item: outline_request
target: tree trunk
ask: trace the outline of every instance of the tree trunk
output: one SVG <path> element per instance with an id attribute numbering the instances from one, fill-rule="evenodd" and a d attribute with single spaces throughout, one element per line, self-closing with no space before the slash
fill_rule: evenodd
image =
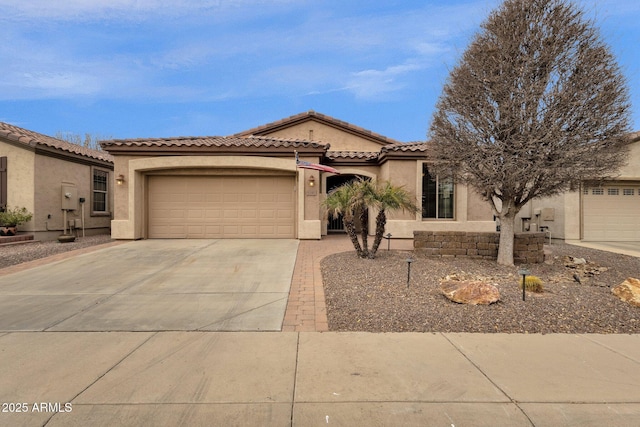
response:
<path id="1" fill-rule="evenodd" d="M 366 256 L 362 249 L 358 239 L 357 233 L 354 222 L 353 216 L 346 216 L 346 214 L 343 218 L 343 222 L 347 233 L 348 234 L 357 253 L 358 257 L 362 258 L 366 258 Z"/>
<path id="2" fill-rule="evenodd" d="M 363 254 L 363 258 L 368 257 L 369 253 L 368 242 L 368 210 L 366 207 L 362 207 L 359 212 L 359 216 L 361 231 L 362 248 Z"/>
<path id="3" fill-rule="evenodd" d="M 374 258 L 376 253 L 378 249 L 384 234 L 386 222 L 386 214 L 384 209 L 381 209 L 376 217 L 376 229 L 374 241 L 371 251 L 369 253 L 369 258 Z"/>
<path id="4" fill-rule="evenodd" d="M 514 248 L 514 233 L 515 215 L 513 214 L 507 213 L 507 215 L 500 215 L 500 233 L 498 254 L 497 259 L 497 263 L 501 265 L 513 266 L 514 264 L 513 254 Z"/>

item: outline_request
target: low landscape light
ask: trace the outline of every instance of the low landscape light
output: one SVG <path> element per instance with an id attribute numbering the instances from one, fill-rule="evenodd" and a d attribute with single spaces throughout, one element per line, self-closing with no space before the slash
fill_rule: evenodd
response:
<path id="1" fill-rule="evenodd" d="M 410 282 L 411 264 L 414 260 L 411 258 L 407 258 L 406 261 L 408 265 L 407 282 L 407 288 L 409 288 Z"/>
<path id="2" fill-rule="evenodd" d="M 523 268 L 518 271 L 518 274 L 522 276 L 522 283 L 523 293 L 522 297 L 523 301 L 525 301 L 526 295 L 525 291 L 526 289 L 526 276 L 530 274 L 529 270 Z"/>

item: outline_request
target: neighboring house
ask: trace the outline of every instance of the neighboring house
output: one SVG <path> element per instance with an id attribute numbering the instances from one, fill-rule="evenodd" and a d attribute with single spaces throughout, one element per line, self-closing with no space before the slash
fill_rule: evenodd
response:
<path id="1" fill-rule="evenodd" d="M 579 191 L 566 193 L 555 197 L 531 201 L 519 214 L 523 230 L 534 230 L 543 227 L 555 238 L 570 240 L 599 241 L 640 241 L 640 131 L 630 135 L 630 154 L 626 165 L 619 172 L 618 176 L 612 179 L 594 183 L 584 183 Z"/>
<path id="2" fill-rule="evenodd" d="M 19 227 L 19 231 L 31 233 L 37 240 L 55 240 L 65 228 L 81 235 L 83 228 L 86 235 L 109 233 L 113 200 L 113 157 L 105 152 L 92 150 L 51 137 L 8 124 L 0 122 L 0 209 L 11 207 L 26 207 L 33 215 L 33 219 Z M 67 214 L 67 225 L 64 224 L 64 209 Z"/>
<path id="3" fill-rule="evenodd" d="M 328 191 L 354 178 L 389 180 L 417 195 L 418 214 L 400 212 L 389 215 L 385 232 L 397 238 L 411 238 L 416 230 L 441 231 L 496 231 L 496 225 L 490 206 L 468 187 L 431 174 L 429 170 L 428 145 L 422 142 L 402 143 L 312 110 L 226 137 L 190 137 L 114 140 L 102 142 L 103 148 L 114 156 L 115 174 L 123 185 L 116 185 L 112 237 L 119 239 L 162 238 L 283 238 L 318 239 L 330 232 L 342 230 L 342 221 L 324 217 L 322 203 Z M 632 212 L 636 222 L 630 225 L 637 237 L 640 196 L 640 144 L 635 143 L 631 158 L 618 181 L 602 187 L 606 193 L 612 188 L 619 188 L 620 204 L 602 206 L 589 186 L 589 195 L 578 192 L 536 202 L 525 208 L 520 217 L 528 217 L 516 225 L 531 230 L 546 225 L 555 237 L 580 239 L 595 236 L 602 217 Z M 340 175 L 296 167 L 295 151 L 301 160 L 336 168 Z M 369 215 L 370 231 L 375 228 L 374 215 Z M 631 205 L 629 195 L 632 189 L 634 196 Z"/>

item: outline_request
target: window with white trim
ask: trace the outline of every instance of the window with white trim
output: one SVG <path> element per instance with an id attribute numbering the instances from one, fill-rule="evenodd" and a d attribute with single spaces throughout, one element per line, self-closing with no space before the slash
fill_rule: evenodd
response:
<path id="1" fill-rule="evenodd" d="M 427 165 L 423 163 L 422 184 L 422 219 L 454 219 L 454 183 L 452 178 L 443 178 L 429 174 Z"/>
<path id="2" fill-rule="evenodd" d="M 634 189 L 626 188 L 624 189 L 623 190 L 623 195 L 626 196 L 633 196 L 634 194 Z"/>
<path id="3" fill-rule="evenodd" d="M 607 194 L 611 196 L 615 196 L 619 195 L 619 189 L 617 188 L 611 188 L 607 189 Z"/>
<path id="4" fill-rule="evenodd" d="M 604 189 L 602 188 L 593 188 L 592 191 L 592 195 L 604 195 Z"/>
<path id="5" fill-rule="evenodd" d="M 92 214 L 108 214 L 108 183 L 109 171 L 103 170 L 96 168 L 92 168 L 92 198 L 91 202 L 92 210 Z"/>

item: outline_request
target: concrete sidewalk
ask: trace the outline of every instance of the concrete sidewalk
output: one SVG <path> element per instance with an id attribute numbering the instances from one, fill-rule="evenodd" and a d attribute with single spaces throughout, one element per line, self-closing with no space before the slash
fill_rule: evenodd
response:
<path id="1" fill-rule="evenodd" d="M 203 332 L 13 332 L 0 335 L 0 399 L 3 403 L 0 425 L 23 426 L 147 425 L 162 426 L 193 425 L 256 426 L 351 426 L 368 425 L 391 426 L 640 426 L 640 337 L 632 335 L 569 335 L 441 334 L 406 333 L 394 334 L 343 333 Z"/>

